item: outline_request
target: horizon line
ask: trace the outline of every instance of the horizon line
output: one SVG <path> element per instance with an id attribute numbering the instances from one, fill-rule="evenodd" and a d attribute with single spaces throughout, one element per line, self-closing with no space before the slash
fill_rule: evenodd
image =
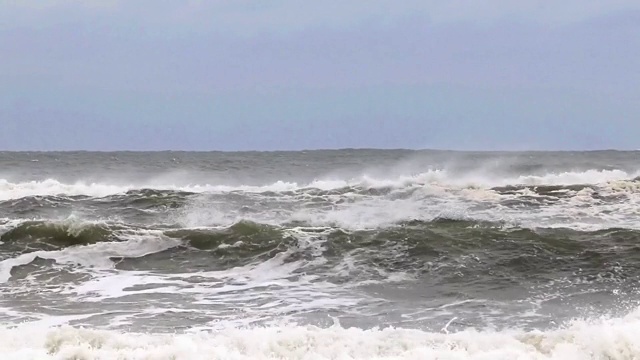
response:
<path id="1" fill-rule="evenodd" d="M 525 149 L 518 150 L 510 149 L 496 149 L 492 150 L 484 149 L 457 149 L 435 148 L 386 148 L 364 147 L 345 147 L 343 148 L 319 148 L 297 149 L 284 149 L 262 150 L 255 149 L 235 150 L 206 149 L 198 150 L 168 149 L 142 150 L 122 149 L 96 150 L 79 149 L 67 150 L 22 150 L 0 149 L 0 153 L 173 153 L 274 153 L 312 152 L 335 151 L 393 151 L 424 152 L 428 151 L 437 152 L 476 153 L 546 153 L 552 152 L 556 153 L 565 152 L 639 152 L 640 148 L 636 149 L 617 149 L 613 148 L 593 149 Z"/>

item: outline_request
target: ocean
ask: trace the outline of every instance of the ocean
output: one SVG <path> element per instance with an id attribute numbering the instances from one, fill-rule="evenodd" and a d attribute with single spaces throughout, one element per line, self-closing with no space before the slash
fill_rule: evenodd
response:
<path id="1" fill-rule="evenodd" d="M 288 152 L 0 152 L 0 358 L 5 359 L 573 359 L 640 359 L 640 152 L 475 152 L 348 149 Z"/>

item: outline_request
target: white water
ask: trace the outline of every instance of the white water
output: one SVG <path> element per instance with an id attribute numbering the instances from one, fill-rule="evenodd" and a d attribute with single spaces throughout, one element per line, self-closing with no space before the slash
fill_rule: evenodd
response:
<path id="1" fill-rule="evenodd" d="M 149 188 L 211 194 L 242 193 L 250 203 L 275 200 L 291 204 L 284 207 L 267 208 L 248 214 L 237 210 L 246 204 L 235 205 L 231 202 L 223 203 L 223 208 L 205 198 L 196 198 L 173 219 L 178 224 L 189 227 L 214 226 L 228 226 L 243 219 L 276 225 L 293 221 L 301 221 L 314 226 L 338 226 L 348 229 L 374 228 L 412 219 L 428 221 L 441 217 L 467 220 L 501 222 L 507 226 L 535 227 L 563 227 L 584 230 L 594 230 L 613 227 L 640 228 L 637 218 L 640 212 L 640 182 L 630 181 L 639 174 L 615 170 L 591 170 L 580 172 L 551 173 L 541 176 L 524 175 L 508 178 L 500 177 L 484 172 L 473 172 L 461 175 L 449 173 L 445 170 L 433 170 L 410 176 L 398 176 L 385 179 L 366 176 L 350 179 L 326 179 L 304 184 L 281 181 L 260 186 L 213 184 L 133 184 L 125 186 L 106 183 L 83 183 L 65 184 L 52 179 L 39 182 L 12 183 L 0 179 L 0 201 L 38 195 L 83 195 L 99 197 L 122 193 L 134 189 Z M 567 196 L 537 209 L 523 211 L 519 208 L 502 205 L 506 201 L 517 201 L 521 198 L 545 198 L 526 188 L 504 195 L 491 188 L 508 185 L 566 185 L 588 184 L 596 187 L 579 190 L 563 190 Z M 391 190 L 388 195 L 366 195 L 355 188 Z M 324 208 L 306 207 L 312 197 L 324 203 Z M 333 190 L 342 189 L 339 193 L 312 194 L 309 189 Z M 621 198 L 618 202 L 610 203 L 593 194 Z M 273 192 L 278 193 L 274 199 L 270 197 Z"/>
<path id="2" fill-rule="evenodd" d="M 52 179 L 40 182 L 12 183 L 0 180 L 0 199 L 13 199 L 36 195 L 84 195 L 100 197 L 141 188 L 169 189 L 203 193 L 241 192 L 259 202 L 270 197 L 263 192 L 277 192 L 278 201 L 292 205 L 285 210 L 242 213 L 219 207 L 202 193 L 176 215 L 175 222 L 188 227 L 226 226 L 242 220 L 276 224 L 298 220 L 313 226 L 338 226 L 348 229 L 375 228 L 406 220 L 430 220 L 440 217 L 504 222 L 506 226 L 537 227 L 564 227 L 589 230 L 614 227 L 640 228 L 640 184 L 630 180 L 638 175 L 632 172 L 594 171 L 500 178 L 485 174 L 454 176 L 444 171 L 431 171 L 411 176 L 402 176 L 385 179 L 363 176 L 355 179 L 319 180 L 306 184 L 279 182 L 262 186 L 163 184 L 64 184 Z M 469 330 L 454 334 L 435 333 L 399 329 L 375 330 L 345 329 L 338 326 L 326 329 L 281 325 L 264 328 L 236 329 L 207 333 L 171 335 L 138 334 L 70 328 L 52 328 L 41 323 L 0 329 L 0 354 L 7 359 L 256 359 L 267 358 L 334 359 L 402 359 L 406 358 L 479 359 L 631 359 L 640 357 L 638 346 L 639 312 L 635 311 L 623 318 L 603 321 L 576 321 L 567 329 L 528 333 L 520 331 L 480 332 Z M 91 276 L 71 286 L 52 289 L 40 288 L 36 278 L 12 283 L 3 296 L 8 300 L 16 292 L 28 291 L 42 299 L 50 292 L 100 313 L 102 302 L 131 301 L 133 295 L 139 305 L 112 317 L 109 325 L 121 328 L 169 310 L 140 300 L 150 293 L 161 296 L 179 296 L 194 307 L 187 309 L 174 309 L 186 317 L 204 315 L 236 325 L 264 318 L 286 318 L 285 313 L 303 313 L 320 309 L 347 310 L 360 308 L 363 295 L 299 272 L 305 264 L 301 261 L 285 262 L 278 256 L 266 262 L 221 271 L 163 274 L 114 270 L 110 256 L 136 257 L 161 251 L 178 244 L 161 236 L 160 231 L 146 234 L 128 234 L 124 242 L 109 242 L 68 248 L 58 251 L 36 251 L 0 262 L 0 281 L 8 281 L 12 268 L 32 262 L 37 257 L 54 260 L 58 264 L 75 266 Z M 490 187 L 516 184 L 536 185 L 595 184 L 597 189 L 566 190 L 568 196 L 536 209 L 525 210 L 503 206 L 503 201 L 539 196 L 527 188 L 501 195 Z M 312 195 L 306 192 L 289 192 L 310 188 L 329 190 L 347 187 L 391 188 L 388 195 L 370 195 L 353 190 L 345 193 Z M 320 197 L 329 208 L 304 207 L 310 196 Z M 593 196 L 595 190 L 601 195 L 622 197 L 619 202 L 605 202 Z M 18 225 L 19 220 L 0 220 L 0 232 Z M 50 320 L 65 324 L 64 316 L 39 315 L 45 321 Z M 404 274 L 388 274 L 389 281 Z M 220 328 L 204 322 L 202 328 Z M 236 312 L 238 304 L 246 305 L 240 313 Z M 154 285 L 146 289 L 135 285 Z"/>
<path id="3" fill-rule="evenodd" d="M 280 194 L 277 200 L 293 204 L 287 208 L 266 209 L 252 213 L 241 212 L 225 203 L 222 207 L 206 198 L 195 198 L 174 220 L 179 224 L 189 227 L 212 226 L 229 226 L 241 220 L 277 225 L 294 221 L 299 221 L 314 226 L 335 226 L 353 230 L 386 227 L 402 221 L 414 220 L 431 221 L 438 218 L 443 218 L 500 223 L 507 227 L 537 228 L 542 227 L 559 227 L 590 231 L 615 227 L 635 229 L 640 229 L 637 219 L 640 214 L 640 183 L 626 180 L 613 180 L 608 182 L 579 190 L 564 189 L 564 197 L 551 199 L 525 188 L 509 193 L 503 193 L 487 188 L 454 188 L 437 184 L 414 184 L 393 189 L 386 195 L 369 195 L 353 191 L 345 193 L 313 195 L 313 201 L 322 203 L 325 207 L 301 206 L 310 204 L 310 196 L 306 194 Z M 522 198 L 541 201 L 545 206 L 524 208 L 504 205 L 509 201 L 519 202 Z M 615 201 L 603 201 L 602 196 L 619 199 Z M 262 198 L 254 196 L 256 203 Z"/>
<path id="4" fill-rule="evenodd" d="M 320 179 L 309 183 L 300 183 L 281 180 L 271 184 L 266 184 L 259 186 L 253 186 L 238 184 L 201 184 L 141 183 L 125 185 L 119 185 L 106 183 L 88 183 L 80 181 L 73 183 L 62 183 L 54 179 L 48 179 L 41 181 L 19 182 L 10 182 L 5 179 L 0 179 L 0 200 L 16 199 L 28 196 L 47 195 L 83 195 L 99 197 L 123 193 L 130 190 L 148 188 L 146 189 L 178 190 L 192 192 L 229 192 L 233 191 L 254 192 L 277 192 L 292 191 L 309 188 L 315 188 L 323 190 L 329 190 L 342 188 L 350 186 L 361 186 L 367 188 L 375 188 L 388 187 L 399 188 L 413 186 L 436 185 L 443 188 L 460 188 L 475 187 L 486 188 L 510 185 L 561 185 L 584 184 L 600 184 L 614 181 L 629 180 L 637 177 L 640 173 L 629 173 L 619 170 L 590 170 L 582 172 L 572 172 L 550 173 L 542 176 L 522 175 L 511 177 L 500 177 L 490 173 L 472 172 L 465 174 L 452 174 L 445 170 L 432 170 L 411 175 L 404 175 L 388 178 L 376 178 L 365 175 L 358 178 L 345 179 L 335 178 Z"/>
<path id="5" fill-rule="evenodd" d="M 160 252 L 180 244 L 180 240 L 164 237 L 160 231 L 132 231 L 122 230 L 118 236 L 127 240 L 68 247 L 57 251 L 34 251 L 0 261 L 0 304 L 14 305 L 13 298 L 26 296 L 30 300 L 17 303 L 27 307 L 12 315 L 0 310 L 0 316 L 15 319 L 35 318 L 67 324 L 68 310 L 64 315 L 52 314 L 47 304 L 74 304 L 105 319 L 110 326 L 125 327 L 133 324 L 148 323 L 145 318 L 177 311 L 187 313 L 187 317 L 198 317 L 201 328 L 220 328 L 218 322 L 224 320 L 226 324 L 243 325 L 258 321 L 286 318 L 290 314 L 300 314 L 327 309 L 341 309 L 355 314 L 357 306 L 368 299 L 360 294 L 355 294 L 350 290 L 355 284 L 336 285 L 321 278 L 322 274 L 306 274 L 300 270 L 310 266 L 323 264 L 327 259 L 319 255 L 310 260 L 286 261 L 295 248 L 277 254 L 268 260 L 216 271 L 198 271 L 198 267 L 166 271 L 118 270 L 110 258 L 123 256 L 133 258 Z M 52 283 L 39 277 L 38 272 L 31 272 L 24 278 L 12 277 L 12 269 L 32 262 L 37 258 L 54 260 L 56 269 L 83 275 L 81 279 Z M 298 234 L 300 241 L 298 246 L 321 252 L 317 241 L 305 241 L 303 234 Z M 165 299 L 161 302 L 145 302 L 148 296 Z M 109 309 L 120 313 L 116 318 L 109 314 Z M 391 277 L 380 281 L 396 281 Z M 105 307 L 105 302 L 109 302 L 110 308 Z"/>
<path id="6" fill-rule="evenodd" d="M 550 359 L 567 360 L 590 359 L 630 360 L 640 358 L 640 312 L 636 310 L 622 318 L 574 321 L 565 327 L 553 330 L 526 332 L 517 330 L 491 331 L 477 331 L 472 329 L 449 334 L 446 328 L 439 333 L 394 328 L 374 329 L 344 328 L 338 325 L 327 328 L 305 327 L 290 325 L 243 329 L 233 328 L 212 332 L 200 332 L 176 334 L 148 334 L 74 328 L 66 326 L 50 327 L 39 323 L 0 328 L 0 352 L 6 360 L 59 359 L 91 360 L 104 359 L 138 360 L 165 359 L 182 360 L 215 359 L 460 359 L 506 360 L 521 359 Z"/>
<path id="7" fill-rule="evenodd" d="M 133 184 L 125 186 L 106 183 L 84 183 L 64 184 L 52 179 L 39 182 L 12 183 L 0 179 L 0 201 L 38 195 L 83 195 L 98 197 L 122 193 L 134 189 L 147 188 L 184 191 L 209 194 L 242 193 L 249 202 L 276 201 L 288 202 L 290 206 L 260 209 L 248 214 L 237 210 L 246 204 L 236 206 L 230 201 L 221 207 L 205 197 L 193 198 L 189 205 L 173 218 L 175 222 L 186 227 L 227 226 L 242 220 L 247 220 L 276 225 L 293 221 L 301 221 L 314 226 L 338 226 L 348 229 L 374 228 L 389 225 L 405 220 L 421 220 L 428 221 L 441 217 L 480 221 L 503 222 L 506 226 L 535 227 L 563 227 L 584 230 L 594 230 L 613 227 L 640 228 L 640 224 L 636 220 L 640 213 L 640 182 L 630 181 L 639 174 L 616 170 L 552 173 L 542 176 L 525 175 L 508 178 L 493 176 L 489 173 L 475 172 L 461 175 L 449 173 L 445 170 L 433 170 L 410 176 L 399 176 L 386 179 L 363 176 L 351 179 L 332 179 L 318 180 L 305 184 L 281 181 L 261 186 L 210 184 Z M 546 199 L 526 188 L 505 195 L 495 191 L 492 186 L 519 185 L 556 185 L 589 184 L 595 187 L 578 190 L 563 190 L 567 196 L 537 209 L 523 211 L 519 208 L 504 206 L 505 201 L 517 201 L 522 197 Z M 391 190 L 388 195 L 368 195 L 350 187 Z M 307 189 L 335 190 L 344 189 L 339 193 L 311 194 Z M 621 198 L 615 203 L 602 201 L 601 197 L 593 196 L 596 191 L 600 195 Z M 324 203 L 324 208 L 307 207 L 311 197 Z M 278 193 L 276 197 L 269 197 L 272 192 Z"/>
<path id="8" fill-rule="evenodd" d="M 108 269 L 113 268 L 114 264 L 110 257 L 126 256 L 129 257 L 140 257 L 149 254 L 155 253 L 178 245 L 179 241 L 175 239 L 169 239 L 161 235 L 161 231 L 147 231 L 127 235 L 128 240 L 120 242 L 101 242 L 89 245 L 67 247 L 61 250 L 53 251 L 46 251 L 42 250 L 25 253 L 16 257 L 7 259 L 0 261 L 0 284 L 9 280 L 11 276 L 11 271 L 14 267 L 31 263 L 35 258 L 50 259 L 54 260 L 59 264 L 74 264 L 89 268 Z"/>

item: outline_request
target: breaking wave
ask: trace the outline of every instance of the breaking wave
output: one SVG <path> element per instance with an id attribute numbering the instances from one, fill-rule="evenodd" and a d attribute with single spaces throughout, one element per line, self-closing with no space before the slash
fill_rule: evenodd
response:
<path id="1" fill-rule="evenodd" d="M 10 257 L 0 262 L 0 280 L 10 280 L 15 269 L 40 259 L 49 259 L 64 264 L 73 264 L 88 267 L 157 270 L 137 260 L 144 255 L 149 263 L 200 259 L 204 262 L 194 270 L 215 271 L 264 263 L 277 258 L 284 264 L 297 264 L 298 271 L 327 274 L 329 280 L 338 283 L 361 281 L 365 279 L 380 279 L 380 274 L 402 273 L 415 277 L 429 277 L 434 283 L 451 284 L 477 281 L 482 277 L 498 286 L 508 287 L 515 282 L 534 281 L 543 282 L 561 278 L 569 282 L 629 282 L 640 273 L 640 246 L 637 241 L 640 232 L 629 229 L 610 229 L 586 232 L 568 229 L 547 229 L 505 228 L 499 223 L 468 221 L 442 218 L 431 221 L 410 221 L 379 229 L 363 230 L 349 230 L 331 227 L 277 226 L 243 221 L 227 227 L 205 228 L 155 229 L 151 230 L 125 226 L 120 224 L 32 221 L 21 223 L 0 236 L 0 252 Z"/>
<path id="2" fill-rule="evenodd" d="M 464 359 L 605 359 L 628 360 L 640 357 L 640 345 L 636 335 L 640 330 L 640 313 L 636 310 L 621 318 L 590 320 L 576 320 L 558 329 L 528 332 L 519 330 L 481 331 L 470 329 L 449 334 L 446 327 L 439 333 L 397 328 L 372 329 L 346 328 L 336 325 L 328 328 L 288 325 L 262 328 L 229 329 L 213 332 L 200 332 L 176 334 L 149 334 L 85 329 L 69 327 L 46 327 L 39 325 L 24 325 L 0 329 L 0 352 L 8 359 L 165 359 L 186 360 L 209 359 Z"/>
<path id="3" fill-rule="evenodd" d="M 640 268 L 639 222 L 640 188 L 635 153 L 499 154 L 462 154 L 344 151 L 334 152 L 259 154 L 128 154 L 37 154 L 41 161 L 31 163 L 32 154 L 10 154 L 0 180 L 0 353 L 11 359 L 154 359 L 244 358 L 355 359 L 428 358 L 513 359 L 632 359 L 640 356 L 635 334 L 640 328 L 638 303 Z"/>
<path id="4" fill-rule="evenodd" d="M 473 172 L 460 174 L 442 170 L 431 170 L 410 175 L 402 175 L 394 178 L 384 179 L 367 176 L 348 179 L 331 179 L 317 180 L 307 183 L 280 181 L 265 185 L 198 184 L 163 184 L 157 183 L 120 185 L 105 183 L 88 183 L 79 181 L 74 183 L 62 183 L 55 179 L 14 183 L 0 178 L 0 200 L 15 199 L 32 196 L 82 196 L 101 197 L 118 194 L 123 194 L 133 190 L 141 189 L 181 191 L 187 193 L 218 192 L 251 192 L 255 193 L 296 191 L 304 189 L 335 190 L 347 188 L 396 188 L 431 185 L 456 188 L 475 187 L 488 188 L 510 186 L 598 184 L 635 179 L 640 174 L 627 172 L 620 170 L 590 170 L 579 172 L 571 172 L 549 173 L 545 175 L 521 175 L 510 177 L 497 177 L 491 174 Z"/>

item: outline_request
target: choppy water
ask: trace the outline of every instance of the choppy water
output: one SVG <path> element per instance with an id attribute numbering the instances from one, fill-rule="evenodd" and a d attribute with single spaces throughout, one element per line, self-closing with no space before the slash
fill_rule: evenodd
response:
<path id="1" fill-rule="evenodd" d="M 640 152 L 483 153 L 389 150 L 341 150 L 269 153 L 199 153 L 177 152 L 141 153 L 0 153 L 0 323 L 0 352 L 14 359 L 57 358 L 63 359 L 358 358 L 557 358 L 632 359 L 640 357 L 639 277 L 640 273 Z"/>

